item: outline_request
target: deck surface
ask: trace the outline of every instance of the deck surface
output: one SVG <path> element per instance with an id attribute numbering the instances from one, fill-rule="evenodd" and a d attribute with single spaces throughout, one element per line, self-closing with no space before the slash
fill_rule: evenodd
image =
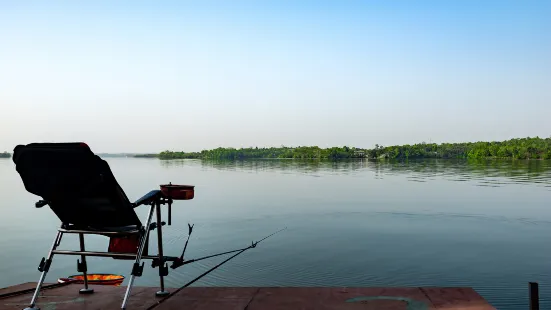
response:
<path id="1" fill-rule="evenodd" d="M 144 310 L 148 309 L 163 310 L 177 309 L 202 310 L 228 309 L 233 310 L 275 310 L 290 309 L 313 310 L 462 310 L 486 310 L 495 309 L 471 288 L 328 288 L 276 287 L 248 288 L 188 287 L 166 298 L 157 298 L 154 294 L 159 288 L 134 287 L 127 309 Z M 120 309 L 126 287 L 100 286 L 91 286 L 96 292 L 90 295 L 82 295 L 77 292 L 83 286 L 78 284 L 71 284 L 63 286 L 51 286 L 43 290 L 36 304 L 43 310 L 112 309 Z M 35 283 L 25 283 L 0 290 L 0 310 L 22 309 L 28 306 Z"/>

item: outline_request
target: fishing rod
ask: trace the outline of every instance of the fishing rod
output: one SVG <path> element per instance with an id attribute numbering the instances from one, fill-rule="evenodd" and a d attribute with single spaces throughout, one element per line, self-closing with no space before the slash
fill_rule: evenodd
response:
<path id="1" fill-rule="evenodd" d="M 249 249 L 253 248 L 257 247 L 255 246 L 261 241 L 256 241 L 258 242 L 254 242 L 249 246 L 245 248 L 237 250 L 231 251 L 232 252 L 239 252 L 231 256 L 217 265 L 208 270 L 193 280 L 189 282 L 180 288 L 182 289 L 189 286 L 203 277 L 209 273 L 213 271 L 225 263 L 230 260 Z M 197 260 L 193 260 L 193 261 L 197 261 L 200 259 L 195 259 Z M 226 253 L 230 253 L 231 252 L 226 252 Z M 213 257 L 215 256 L 210 256 Z"/>
<path id="2" fill-rule="evenodd" d="M 183 289 L 189 286 L 224 264 L 235 257 L 249 249 L 255 248 L 259 243 L 282 231 L 287 229 L 287 226 L 255 242 L 252 242 L 249 246 L 244 248 L 226 252 L 207 256 L 195 259 L 184 261 L 183 258 L 184 252 L 178 260 L 173 262 L 171 268 L 175 269 L 183 265 L 205 259 L 231 253 L 238 252 L 231 256 L 215 266 L 206 271 L 194 279 L 169 294 L 164 298 L 148 308 L 146 310 L 151 310 L 169 298 L 173 296 Z M 192 229 L 190 225 L 190 235 Z M 189 234 L 188 239 L 189 241 Z M 187 246 L 187 240 L 186 243 Z M 185 253 L 185 247 L 184 250 Z"/>
<path id="3" fill-rule="evenodd" d="M 259 242 L 263 241 L 272 236 L 286 229 L 286 227 L 271 234 L 255 242 L 252 242 L 250 246 L 240 249 L 233 250 L 216 254 L 210 255 L 204 257 L 188 260 L 184 260 L 184 256 L 189 239 L 192 231 L 193 226 L 188 224 L 189 230 L 189 234 L 185 244 L 184 249 L 181 256 L 174 261 L 170 267 L 173 269 L 175 269 L 184 265 L 199 261 L 206 259 L 215 257 L 227 254 L 238 252 L 250 249 L 255 247 Z"/>

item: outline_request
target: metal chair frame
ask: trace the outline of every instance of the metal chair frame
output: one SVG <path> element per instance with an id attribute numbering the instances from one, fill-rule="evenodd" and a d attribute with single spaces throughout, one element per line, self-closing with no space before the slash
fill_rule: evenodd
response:
<path id="1" fill-rule="evenodd" d="M 168 275 L 168 266 L 165 262 L 174 261 L 173 268 L 176 268 L 184 264 L 176 263 L 183 258 L 163 256 L 162 231 L 162 227 L 165 223 L 161 220 L 161 205 L 168 204 L 170 209 L 172 203 L 172 199 L 163 197 L 161 192 L 157 190 L 149 193 L 133 204 L 136 206 L 141 205 L 150 205 L 150 207 L 145 225 L 141 227 L 128 231 L 114 230 L 93 230 L 73 229 L 69 226 L 62 224 L 57 233 L 50 250 L 46 258 L 42 258 L 38 268 L 41 274 L 29 306 L 24 310 L 38 310 L 36 303 L 41 288 L 52 263 L 54 255 L 80 255 L 80 261 L 77 260 L 77 271 L 82 272 L 84 279 L 84 288 L 80 290 L 80 294 L 90 294 L 94 292 L 93 289 L 89 288 L 87 277 L 87 266 L 86 257 L 105 257 L 135 259 L 134 263 L 132 267 L 128 284 L 121 307 L 125 310 L 131 293 L 135 278 L 142 275 L 144 266 L 143 259 L 153 259 L 152 268 L 159 267 L 160 289 L 156 294 L 158 296 L 165 296 L 170 293 L 165 290 L 164 281 L 164 277 Z M 86 251 L 85 247 L 84 236 L 87 234 L 98 235 L 117 236 L 139 234 L 139 247 L 136 253 L 120 253 L 106 252 Z M 80 251 L 64 250 L 57 250 L 64 234 L 79 234 Z M 158 255 L 143 255 L 144 248 L 147 248 L 150 235 L 150 231 L 157 228 L 158 251 Z M 42 201 L 36 204 L 42 206 L 46 204 Z M 156 215 L 156 222 L 153 221 L 154 212 Z M 169 226 L 170 224 L 170 210 L 169 212 Z"/>

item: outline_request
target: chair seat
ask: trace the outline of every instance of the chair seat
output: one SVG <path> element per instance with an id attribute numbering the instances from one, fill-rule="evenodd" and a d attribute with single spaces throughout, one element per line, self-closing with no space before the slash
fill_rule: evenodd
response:
<path id="1" fill-rule="evenodd" d="M 117 227 L 86 227 L 75 225 L 69 224 L 58 230 L 67 233 L 80 233 L 95 234 L 110 235 L 133 234 L 138 234 L 141 232 L 140 227 L 136 225 L 123 226 Z"/>

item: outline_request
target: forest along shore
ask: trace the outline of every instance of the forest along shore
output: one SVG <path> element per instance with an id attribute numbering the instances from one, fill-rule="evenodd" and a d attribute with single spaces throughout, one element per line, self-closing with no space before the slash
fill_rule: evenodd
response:
<path id="1" fill-rule="evenodd" d="M 157 154 L 113 154 L 101 153 L 101 157 L 122 157 L 170 159 L 193 159 L 226 160 L 265 159 L 326 159 L 333 160 L 358 158 L 381 159 L 411 159 L 434 158 L 477 159 L 486 159 L 490 158 L 503 159 L 551 159 L 551 138 L 516 138 L 504 141 L 482 142 L 447 143 L 424 143 L 389 146 L 375 145 L 374 149 L 366 149 L 346 146 L 340 147 L 321 148 L 317 146 L 280 147 L 260 148 L 256 147 L 242 148 L 218 148 L 197 152 L 171 151 L 167 150 Z M 0 153 L 0 158 L 10 158 L 11 154 L 7 152 Z"/>
<path id="2" fill-rule="evenodd" d="M 551 159 L 551 138 L 518 138 L 497 142 L 476 142 L 454 143 L 422 143 L 410 145 L 390 146 L 375 145 L 374 149 L 365 149 L 345 146 L 341 147 L 321 148 L 317 146 L 283 147 L 260 148 L 256 147 L 244 148 L 219 148 L 197 152 L 171 151 L 164 151 L 158 154 L 137 155 L 134 157 L 153 157 L 163 159 L 210 159 L 233 160 L 256 159 L 331 159 L 368 158 L 408 159 L 421 158 L 457 158 L 472 159 L 495 158 L 526 159 Z"/>

